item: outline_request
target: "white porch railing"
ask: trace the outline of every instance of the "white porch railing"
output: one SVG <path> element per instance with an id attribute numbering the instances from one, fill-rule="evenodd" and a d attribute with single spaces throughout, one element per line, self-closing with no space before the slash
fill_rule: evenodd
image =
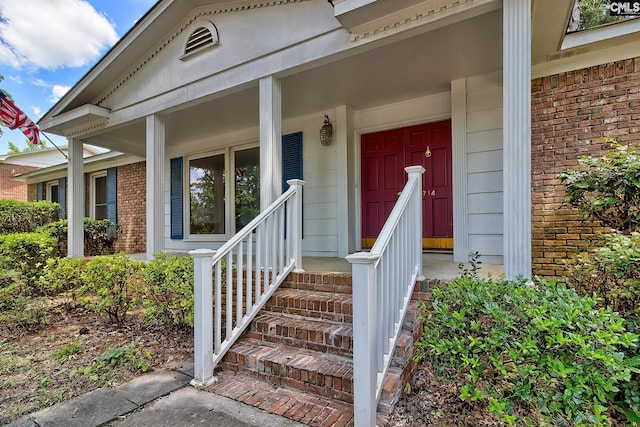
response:
<path id="1" fill-rule="evenodd" d="M 384 378 L 390 364 L 395 346 L 416 281 L 423 280 L 422 273 L 422 175 L 425 170 L 422 166 L 413 166 L 405 168 L 409 178 L 398 200 L 370 252 L 360 252 L 347 256 L 347 260 L 352 264 L 353 280 L 353 303 L 354 419 L 355 427 L 371 427 L 376 425 L 376 410 Z"/>
<path id="2" fill-rule="evenodd" d="M 302 233 L 302 188 L 304 180 L 288 180 L 290 188 L 270 206 L 216 251 L 208 249 L 200 249 L 189 252 L 194 258 L 194 377 L 191 384 L 195 386 L 204 386 L 214 381 L 213 370 L 218 363 L 291 271 L 302 271 L 301 241 Z M 213 277 L 215 273 L 215 289 Z"/>

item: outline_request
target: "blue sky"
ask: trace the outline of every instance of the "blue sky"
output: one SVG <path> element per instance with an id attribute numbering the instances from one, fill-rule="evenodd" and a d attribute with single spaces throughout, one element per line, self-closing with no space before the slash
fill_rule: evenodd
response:
<path id="1" fill-rule="evenodd" d="M 5 78 L 0 83 L 0 87 L 11 95 L 16 105 L 32 119 L 37 122 L 106 52 L 121 37 L 155 4 L 156 0 L 0 0 L 0 75 Z M 3 133 L 0 137 L 0 154 L 6 153 L 10 141 L 20 148 L 24 148 L 26 137 L 19 131 L 2 127 Z M 47 134 L 58 145 L 66 145 L 66 139 Z M 53 146 L 45 138 L 47 146 Z"/>

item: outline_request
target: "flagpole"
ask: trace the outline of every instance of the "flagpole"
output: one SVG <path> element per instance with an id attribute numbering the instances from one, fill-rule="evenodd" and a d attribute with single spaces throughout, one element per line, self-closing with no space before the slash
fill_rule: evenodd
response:
<path id="1" fill-rule="evenodd" d="M 40 130 L 40 133 L 45 136 L 45 137 L 67 160 L 69 159 L 67 155 L 48 137 L 44 132 Z"/>

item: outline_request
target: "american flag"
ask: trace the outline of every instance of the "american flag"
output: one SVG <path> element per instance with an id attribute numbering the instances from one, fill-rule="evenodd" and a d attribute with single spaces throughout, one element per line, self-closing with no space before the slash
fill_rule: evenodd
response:
<path id="1" fill-rule="evenodd" d="M 36 124 L 3 93 L 0 90 L 0 118 L 8 128 L 12 130 L 17 128 L 22 131 L 33 144 L 40 144 L 40 137 L 39 130 Z"/>

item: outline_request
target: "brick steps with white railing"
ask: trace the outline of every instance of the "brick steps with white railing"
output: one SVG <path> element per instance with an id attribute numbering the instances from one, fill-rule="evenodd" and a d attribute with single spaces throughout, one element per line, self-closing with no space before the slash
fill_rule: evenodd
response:
<path id="1" fill-rule="evenodd" d="M 219 366 L 218 381 L 207 387 L 208 391 L 230 397 L 309 425 L 320 426 L 343 426 L 353 424 L 353 352 L 352 306 L 350 293 L 351 277 L 347 274 L 306 274 L 292 274 L 273 295 L 253 321 L 250 327 L 229 350 Z M 389 372 L 384 382 L 378 408 L 378 424 L 382 425 L 398 399 L 415 366 L 412 360 L 414 341 L 421 331 L 418 302 L 413 300 L 406 316 L 402 333 L 398 340 Z M 325 408 L 346 408 L 350 417 L 344 417 L 344 409 L 337 415 Z M 254 390 L 243 390 L 239 384 L 251 384 Z M 289 402 L 290 409 L 282 402 Z"/>

